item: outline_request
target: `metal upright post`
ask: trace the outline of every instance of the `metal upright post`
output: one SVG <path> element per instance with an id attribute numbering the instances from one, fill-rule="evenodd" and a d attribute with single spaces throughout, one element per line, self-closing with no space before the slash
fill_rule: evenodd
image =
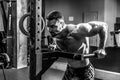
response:
<path id="1" fill-rule="evenodd" d="M 42 32 L 42 29 L 41 31 L 42 25 L 42 18 L 43 20 L 42 15 L 42 0 L 36 0 L 36 53 L 35 51 L 36 55 L 36 75 L 41 71 L 42 67 L 42 59 L 41 46 L 41 42 L 42 34 L 41 36 Z"/>
<path id="2" fill-rule="evenodd" d="M 42 0 L 31 0 L 31 4 L 30 7 L 31 5 L 30 10 L 31 14 L 30 19 L 30 35 L 31 47 L 30 51 L 31 49 L 30 54 L 30 80 L 37 80 L 37 79 L 42 77 L 40 76 L 41 77 L 37 77 L 37 74 L 41 71 L 42 67 L 42 60 L 41 45 L 41 32 L 42 34 L 41 29 L 41 25 L 42 27 L 41 23 L 41 19 L 42 15 L 41 17 L 42 5 L 41 7 Z M 39 80 L 41 80 L 40 78 Z"/>
<path id="3" fill-rule="evenodd" d="M 16 38 L 15 39 L 16 35 L 15 37 L 16 33 L 15 35 L 16 31 L 16 23 L 17 25 L 16 18 L 16 0 L 7 0 L 9 1 L 8 6 L 8 17 L 7 30 L 7 53 L 10 57 L 11 61 L 11 66 L 13 66 L 13 60 L 14 56 L 13 58 L 14 52 L 13 50 L 15 49 L 16 51 L 16 45 L 15 47 L 16 43 L 16 40 L 15 42 Z M 15 43 L 13 43 L 14 40 Z M 16 54 L 16 53 L 15 52 L 15 54 Z"/>
<path id="4" fill-rule="evenodd" d="M 30 51 L 29 52 L 30 52 L 30 75 L 29 76 L 30 77 L 30 80 L 36 80 L 35 78 L 36 78 L 36 54 L 35 54 L 35 32 L 37 32 L 35 31 L 36 30 L 36 0 L 31 0 L 31 2 L 30 2 L 30 12 L 31 12 L 31 15 L 30 15 L 30 31 L 29 32 L 30 32 L 30 43 L 29 44 L 30 44 L 30 49 L 29 49 Z M 31 44 L 30 43 L 31 43 Z"/>

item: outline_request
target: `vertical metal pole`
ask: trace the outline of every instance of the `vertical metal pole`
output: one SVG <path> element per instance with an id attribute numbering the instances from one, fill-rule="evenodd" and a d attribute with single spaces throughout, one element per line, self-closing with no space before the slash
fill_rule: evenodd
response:
<path id="1" fill-rule="evenodd" d="M 31 14 L 30 19 L 30 32 L 29 30 L 30 34 L 30 44 L 29 42 L 30 46 L 30 52 L 29 50 L 30 54 L 30 71 L 29 74 L 30 72 L 29 78 L 30 76 L 30 80 L 37 80 L 35 79 L 36 77 L 36 61 L 35 48 L 36 44 L 35 46 L 35 36 L 36 32 L 35 34 L 36 30 L 35 32 L 36 28 L 36 15 L 35 17 L 36 13 L 36 0 L 31 0 L 30 5 L 30 10 Z"/>
<path id="2" fill-rule="evenodd" d="M 42 59 L 41 46 L 41 32 L 42 34 L 41 30 L 42 26 L 41 22 L 42 14 L 42 0 L 36 0 L 36 75 L 41 71 L 42 67 Z"/>
<path id="3" fill-rule="evenodd" d="M 13 55 L 13 45 L 12 47 L 13 43 L 12 40 L 13 42 L 13 36 L 12 23 L 12 2 L 10 0 L 8 7 L 8 19 L 7 32 L 7 53 L 10 57 L 10 59 L 12 60 L 13 56 L 10 55 Z M 14 62 L 11 61 L 11 63 L 12 64 Z"/>
<path id="4" fill-rule="evenodd" d="M 41 6 L 42 0 L 31 0 L 31 11 L 30 26 L 30 35 L 31 47 L 30 51 L 31 49 L 30 54 L 30 80 L 36 80 L 39 78 L 37 77 L 36 77 L 39 72 L 41 71 L 42 67 L 42 60 L 41 45 L 41 16 L 42 12 L 41 14 L 42 8 Z M 40 75 L 39 80 L 41 80 L 41 76 Z"/>
<path id="5" fill-rule="evenodd" d="M 8 10 L 8 18 L 7 31 L 7 53 L 10 57 L 11 61 L 11 66 L 13 66 L 13 60 L 14 56 L 13 58 L 14 53 L 13 55 L 14 50 L 13 52 L 14 48 L 16 49 L 15 46 L 17 44 L 13 43 L 13 37 L 16 37 L 14 36 L 15 34 L 14 33 L 16 25 L 16 13 L 15 15 L 16 11 L 16 1 L 10 1 L 12 0 L 9 1 Z M 15 38 L 14 39 L 15 41 Z M 15 52 L 15 54 L 16 54 L 16 53 Z"/>

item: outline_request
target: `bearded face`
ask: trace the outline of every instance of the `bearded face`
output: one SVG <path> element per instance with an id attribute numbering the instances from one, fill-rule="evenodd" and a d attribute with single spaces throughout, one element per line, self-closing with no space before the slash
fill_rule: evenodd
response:
<path id="1" fill-rule="evenodd" d="M 50 33 L 51 33 L 52 37 L 56 36 L 57 35 L 62 31 L 63 27 L 63 22 L 61 20 L 57 19 L 58 20 L 54 19 L 52 20 L 48 20 L 47 23 L 47 28 Z"/>

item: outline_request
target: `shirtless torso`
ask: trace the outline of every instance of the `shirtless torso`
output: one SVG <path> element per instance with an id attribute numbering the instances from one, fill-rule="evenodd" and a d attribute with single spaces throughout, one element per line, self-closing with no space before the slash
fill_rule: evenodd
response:
<path id="1" fill-rule="evenodd" d="M 51 48 L 53 49 L 51 50 L 59 49 L 63 51 L 68 51 L 66 52 L 74 53 L 74 57 L 75 56 L 78 54 L 89 54 L 89 37 L 96 36 L 94 35 L 99 35 L 100 41 L 99 40 L 99 45 L 98 49 L 93 52 L 96 53 L 98 58 L 104 58 L 106 54 L 105 50 L 105 46 L 107 38 L 107 33 L 108 25 L 106 23 L 98 21 L 91 21 L 87 23 L 80 23 L 76 25 L 72 24 L 65 24 L 64 19 L 60 12 L 58 11 L 53 11 L 49 13 L 46 19 L 47 23 L 47 28 L 51 35 L 53 39 L 53 43 L 48 46 Z M 88 59 L 80 60 L 67 59 L 68 63 L 65 73 L 62 80 L 93 80 L 94 78 L 94 68 L 91 63 L 90 65 L 90 60 L 87 58 Z"/>
<path id="2" fill-rule="evenodd" d="M 76 25 L 72 24 L 66 24 L 63 30 L 53 38 L 57 38 L 56 41 L 59 48 L 64 51 L 76 53 L 79 54 L 77 53 L 82 54 L 87 54 L 89 53 L 88 49 L 89 51 L 89 40 L 86 38 L 99 34 L 100 38 L 102 35 L 102 38 L 106 38 L 103 33 L 103 31 L 106 35 L 107 26 L 108 27 L 106 23 L 102 22 L 94 21 L 90 21 L 92 22 L 85 23 L 81 23 Z M 73 67 L 77 68 L 79 67 L 83 67 L 89 64 L 90 60 L 89 62 L 89 59 L 85 59 L 81 61 L 74 60 L 68 59 L 68 64 Z M 104 45 L 105 44 L 101 45 L 100 46 L 101 49 Z"/>

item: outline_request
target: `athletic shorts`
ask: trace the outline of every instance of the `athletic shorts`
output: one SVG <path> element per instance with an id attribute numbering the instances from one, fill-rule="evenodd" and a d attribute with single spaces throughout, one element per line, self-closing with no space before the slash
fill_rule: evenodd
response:
<path id="1" fill-rule="evenodd" d="M 64 75 L 62 80 L 94 80 L 94 73 L 95 75 L 94 70 L 94 66 L 93 68 L 92 64 L 89 64 L 88 66 L 80 68 L 73 68 L 68 65 L 67 64 L 67 68 Z"/>

